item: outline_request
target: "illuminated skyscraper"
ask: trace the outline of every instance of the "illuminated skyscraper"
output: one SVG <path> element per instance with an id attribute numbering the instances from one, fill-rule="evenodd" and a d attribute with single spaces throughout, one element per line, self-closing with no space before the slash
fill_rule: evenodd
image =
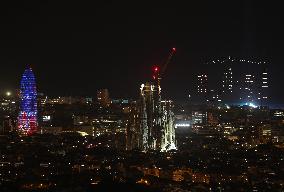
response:
<path id="1" fill-rule="evenodd" d="M 37 119 L 37 94 L 35 78 L 34 74 L 31 68 L 27 68 L 24 72 L 24 73 L 21 80 L 20 91 L 20 111 L 18 119 L 18 130 L 23 134 L 29 135 L 35 133 L 37 130 L 37 124 L 38 126 Z"/>
<path id="2" fill-rule="evenodd" d="M 197 80 L 198 81 L 197 84 L 197 92 L 202 94 L 206 94 L 208 91 L 208 79 L 206 74 L 201 74 L 196 77 L 198 77 Z"/>
<path id="3" fill-rule="evenodd" d="M 243 101 L 247 103 L 254 102 L 255 100 L 255 85 L 254 87 L 255 81 L 255 76 L 252 74 L 246 74 L 245 76 L 244 83 L 244 87 L 241 89 L 243 89 L 242 94 L 243 92 L 242 99 Z"/>
<path id="4" fill-rule="evenodd" d="M 260 93 L 261 97 L 260 97 L 262 105 L 263 104 L 267 104 L 268 96 L 268 71 L 266 67 L 265 66 L 261 74 L 261 89 Z"/>
<path id="5" fill-rule="evenodd" d="M 208 101 L 214 101 L 219 100 L 227 104 L 242 104 L 267 105 L 269 97 L 269 79 L 268 64 L 264 61 L 256 61 L 242 58 L 240 59 L 229 57 L 223 59 L 219 59 L 208 62 L 205 63 L 206 69 L 201 69 L 208 71 L 199 73 L 197 80 L 197 91 L 199 98 L 204 100 L 204 95 Z M 210 83 L 207 78 L 210 75 Z"/>
<path id="6" fill-rule="evenodd" d="M 227 67 L 224 72 L 223 74 L 222 85 L 222 92 L 225 93 L 232 93 L 233 91 L 233 76 L 232 69 L 231 67 Z"/>

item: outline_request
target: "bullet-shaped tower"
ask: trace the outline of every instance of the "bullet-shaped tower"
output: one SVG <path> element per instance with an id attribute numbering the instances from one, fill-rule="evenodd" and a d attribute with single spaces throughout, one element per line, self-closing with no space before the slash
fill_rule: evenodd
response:
<path id="1" fill-rule="evenodd" d="M 23 134 L 28 135 L 30 135 L 36 132 L 38 123 L 37 122 L 37 94 L 35 77 L 33 72 L 31 68 L 29 66 L 24 72 L 22 76 L 20 88 L 20 110 L 18 118 L 18 131 Z"/>

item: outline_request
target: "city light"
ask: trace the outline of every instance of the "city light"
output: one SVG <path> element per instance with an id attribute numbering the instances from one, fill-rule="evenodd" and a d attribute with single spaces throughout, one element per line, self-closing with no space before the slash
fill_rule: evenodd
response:
<path id="1" fill-rule="evenodd" d="M 159 72 L 160 68 L 158 66 L 154 66 L 153 69 L 153 70 L 155 73 Z"/>
<path id="2" fill-rule="evenodd" d="M 190 127 L 190 124 L 188 123 L 177 123 L 179 124 L 175 124 L 175 128 L 182 127 Z"/>
<path id="3" fill-rule="evenodd" d="M 249 104 L 248 102 L 243 105 L 245 105 L 253 108 L 257 108 L 258 106 L 253 103 L 250 102 Z"/>
<path id="4" fill-rule="evenodd" d="M 252 103 L 249 103 L 249 106 L 255 108 L 259 107 L 258 106 Z"/>
<path id="5" fill-rule="evenodd" d="M 119 2 L 96 2 L 96 7 L 86 2 L 67 3 L 59 1 L 46 3 L 40 1 L 21 4 L 13 3 L 2 10 L 5 22 L 1 22 L 1 32 L 3 32 L 0 85 L 2 92 L 0 96 L 0 192 L 11 191 L 94 191 L 98 192 L 131 191 L 187 192 L 192 191 L 255 191 L 284 191 L 284 93 L 282 82 L 282 47 L 280 27 L 282 19 L 274 15 L 284 9 L 269 0 L 264 3 L 209 2 L 189 1 L 187 6 L 175 0 L 168 3 L 137 5 Z M 24 64 L 28 61 L 34 62 L 33 68 Z"/>

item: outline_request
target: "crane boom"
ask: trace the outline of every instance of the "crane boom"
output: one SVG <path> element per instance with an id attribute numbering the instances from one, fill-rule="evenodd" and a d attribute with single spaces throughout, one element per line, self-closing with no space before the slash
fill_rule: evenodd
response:
<path id="1" fill-rule="evenodd" d="M 166 61 L 163 65 L 157 66 L 153 66 L 153 78 L 154 80 L 158 80 L 158 85 L 160 82 L 160 81 L 166 70 L 168 65 L 176 51 L 176 48 L 172 48 L 170 53 Z"/>
<path id="2" fill-rule="evenodd" d="M 162 76 L 165 72 L 169 63 L 171 60 L 176 51 L 176 48 L 172 48 L 172 49 L 164 65 L 162 66 L 160 76 Z"/>

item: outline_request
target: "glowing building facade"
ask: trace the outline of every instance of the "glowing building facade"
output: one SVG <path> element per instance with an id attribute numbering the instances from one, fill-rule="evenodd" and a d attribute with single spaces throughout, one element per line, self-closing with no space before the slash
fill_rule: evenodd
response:
<path id="1" fill-rule="evenodd" d="M 21 133 L 26 135 L 30 135 L 36 132 L 38 123 L 37 122 L 37 94 L 35 77 L 33 72 L 31 68 L 27 68 L 24 72 L 24 73 L 21 80 L 20 91 L 20 110 L 18 118 L 18 129 Z"/>
<path id="2" fill-rule="evenodd" d="M 136 148 L 144 151 L 153 150 L 166 151 L 176 149 L 175 131 L 174 124 L 174 115 L 172 111 L 173 105 L 173 101 L 162 101 L 161 96 L 161 80 L 169 62 L 176 50 L 177 49 L 173 48 L 166 62 L 160 70 L 160 66 L 155 66 L 152 68 L 153 72 L 152 77 L 152 81 L 141 85 L 140 90 L 140 97 L 137 103 L 133 105 L 130 111 L 130 115 L 127 128 L 127 149 L 134 149 Z"/>
<path id="3" fill-rule="evenodd" d="M 140 91 L 140 98 L 136 104 L 132 106 L 129 121 L 127 132 L 127 149 L 140 149 L 144 151 L 153 150 L 167 151 L 172 149 L 176 149 L 175 137 L 174 120 L 174 115 L 172 111 L 173 105 L 173 101 L 162 101 L 160 95 L 160 88 L 157 84 L 151 83 L 141 84 Z"/>
<path id="4" fill-rule="evenodd" d="M 147 83 L 141 85 L 140 91 L 140 126 L 141 132 L 142 146 L 141 146 L 143 150 L 157 150 L 166 151 L 171 149 L 175 149 L 175 140 L 174 119 L 174 115 L 172 111 L 173 104 L 172 101 L 161 101 L 160 91 L 161 91 L 159 84 Z"/>

